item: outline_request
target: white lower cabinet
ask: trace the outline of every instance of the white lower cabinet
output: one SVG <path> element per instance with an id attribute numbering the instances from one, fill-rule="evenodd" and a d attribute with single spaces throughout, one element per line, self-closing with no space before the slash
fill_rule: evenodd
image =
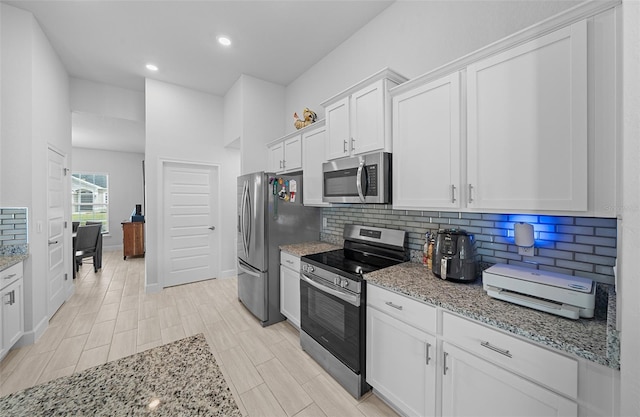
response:
<path id="1" fill-rule="evenodd" d="M 0 359 L 2 359 L 15 343 L 22 337 L 24 330 L 23 291 L 23 269 L 22 262 L 21 262 L 3 271 L 0 275 Z"/>
<path id="2" fill-rule="evenodd" d="M 300 329 L 300 258 L 285 252 L 281 252 L 280 277 L 280 311 L 291 323 Z"/>
<path id="3" fill-rule="evenodd" d="M 368 306 L 367 311 L 367 381 L 375 390 L 404 414 L 412 416 L 435 416 L 436 394 L 436 338 L 431 335 L 406 324 L 388 315 Z"/>
<path id="4" fill-rule="evenodd" d="M 529 416 L 533 417 L 554 416 L 578 416 L 578 410 L 577 403 L 516 375 L 509 371 L 471 354 L 444 341 L 443 346 L 442 412 L 442 416 L 453 416 L 496 417 Z"/>
<path id="5" fill-rule="evenodd" d="M 377 394 L 404 416 L 485 416 L 578 417 L 578 360 L 556 352 L 440 308 L 374 285 L 367 285 L 366 378 Z"/>

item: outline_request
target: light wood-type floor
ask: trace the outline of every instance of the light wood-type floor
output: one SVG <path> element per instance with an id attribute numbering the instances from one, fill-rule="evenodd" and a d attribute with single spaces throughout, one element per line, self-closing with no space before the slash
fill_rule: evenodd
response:
<path id="1" fill-rule="evenodd" d="M 238 302 L 236 279 L 216 279 L 169 288 L 155 294 L 144 294 L 144 258 L 130 258 L 124 262 L 121 251 L 104 252 L 103 269 L 94 274 L 92 265 L 83 265 L 75 284 L 75 293 L 60 309 L 52 319 L 46 332 L 35 344 L 11 350 L 0 364 L 0 397 L 16 391 L 198 333 L 204 333 L 243 414 L 250 416 L 398 416 L 374 395 L 369 394 L 359 401 L 355 400 L 300 348 L 297 330 L 285 321 L 262 329 L 257 320 Z"/>

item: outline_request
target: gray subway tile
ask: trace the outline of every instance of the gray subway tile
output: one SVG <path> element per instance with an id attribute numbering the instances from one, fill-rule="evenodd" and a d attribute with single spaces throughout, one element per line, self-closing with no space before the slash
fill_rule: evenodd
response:
<path id="1" fill-rule="evenodd" d="M 556 260 L 556 266 L 559 267 L 574 270 L 584 271 L 589 272 L 593 272 L 594 268 L 594 265 L 589 263 L 579 262 L 567 260 Z"/>
<path id="2" fill-rule="evenodd" d="M 493 221 L 481 220 L 471 220 L 469 224 L 472 226 L 479 227 L 494 227 L 494 223 Z"/>
<path id="3" fill-rule="evenodd" d="M 557 226 L 557 232 L 562 233 L 578 235 L 588 235 L 590 236 L 594 234 L 594 228 L 589 226 L 576 226 L 561 225 Z"/>
<path id="4" fill-rule="evenodd" d="M 552 249 L 540 248 L 539 250 L 538 248 L 538 253 L 541 257 L 542 256 L 559 259 L 563 259 L 572 260 L 573 258 L 573 252 L 568 251 L 556 250 Z"/>
<path id="5" fill-rule="evenodd" d="M 573 225 L 574 223 L 574 217 L 551 216 L 539 216 L 539 223 L 555 225 L 561 224 L 566 225 Z"/>
<path id="6" fill-rule="evenodd" d="M 474 220 L 478 220 L 482 219 L 482 214 L 480 213 L 474 213 L 465 212 L 461 213 L 461 218 L 464 219 Z"/>
<path id="7" fill-rule="evenodd" d="M 574 273 L 573 269 L 554 266 L 544 265 L 540 265 L 539 268 L 540 270 L 569 275 L 574 275 Z"/>
<path id="8" fill-rule="evenodd" d="M 574 259 L 574 260 L 593 264 L 609 266 L 613 266 L 615 262 L 615 258 L 604 256 L 595 255 L 580 253 L 576 253 Z"/>
<path id="9" fill-rule="evenodd" d="M 575 225 L 586 226 L 604 227 L 611 228 L 617 228 L 617 219 L 613 218 L 597 218 L 577 217 L 575 220 Z"/>
<path id="10" fill-rule="evenodd" d="M 595 268 L 595 272 L 602 275 L 607 275 L 612 276 L 614 275 L 612 266 L 596 265 Z"/>
<path id="11" fill-rule="evenodd" d="M 507 236 L 507 233 L 505 229 L 489 228 L 482 228 L 482 233 L 487 235 L 498 236 Z"/>
<path id="12" fill-rule="evenodd" d="M 538 236 L 538 239 L 543 240 L 545 240 L 557 242 L 573 242 L 574 240 L 574 236 L 570 234 L 550 233 L 545 232 L 541 232 Z"/>
<path id="13" fill-rule="evenodd" d="M 608 247 L 601 247 L 597 246 L 596 248 L 595 246 L 595 254 L 598 255 L 613 257 L 617 257 L 617 250 L 616 248 Z"/>
<path id="14" fill-rule="evenodd" d="M 444 218 L 458 218 L 460 217 L 460 213 L 458 212 L 439 212 L 439 216 L 437 217 Z"/>
<path id="15" fill-rule="evenodd" d="M 482 214 L 482 218 L 483 220 L 494 221 L 507 221 L 508 219 L 508 215 L 503 214 L 484 213 Z"/>
<path id="16" fill-rule="evenodd" d="M 518 260 L 518 261 L 522 260 L 522 256 L 521 256 L 516 253 L 505 251 L 494 251 L 494 256 L 506 259 Z"/>
<path id="17" fill-rule="evenodd" d="M 613 228 L 608 228 L 596 227 L 595 231 L 595 235 L 598 236 L 605 237 L 609 237 L 616 238 L 617 236 L 617 229 Z"/>
<path id="18" fill-rule="evenodd" d="M 585 244 L 590 244 L 598 246 L 602 246 L 615 247 L 616 245 L 616 239 L 612 238 L 598 237 L 586 236 L 582 236 L 578 235 L 575 242 Z"/>
<path id="19" fill-rule="evenodd" d="M 449 224 L 457 226 L 467 226 L 471 223 L 470 222 L 469 220 L 459 219 L 449 219 Z"/>
<path id="20" fill-rule="evenodd" d="M 535 223 L 538 223 L 538 217 L 539 216 L 535 215 L 517 214 L 513 214 L 508 216 L 508 221 L 513 222 Z"/>
<path id="21" fill-rule="evenodd" d="M 523 261 L 510 260 L 508 261 L 509 265 L 519 266 L 520 267 L 532 269 L 537 269 L 538 265 L 534 263 Z"/>
<path id="22" fill-rule="evenodd" d="M 589 253 L 593 253 L 594 250 L 593 246 L 589 245 L 571 243 L 557 242 L 556 245 L 556 249 L 561 250 L 574 252 Z"/>

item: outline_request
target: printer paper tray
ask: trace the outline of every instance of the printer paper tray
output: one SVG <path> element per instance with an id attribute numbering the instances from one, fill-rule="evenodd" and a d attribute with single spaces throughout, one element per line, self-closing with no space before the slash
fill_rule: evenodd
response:
<path id="1" fill-rule="evenodd" d="M 507 290 L 487 285 L 485 289 L 488 295 L 494 298 L 510 302 L 564 317 L 572 319 L 578 319 L 580 315 L 580 308 L 575 306 L 542 299 Z"/>

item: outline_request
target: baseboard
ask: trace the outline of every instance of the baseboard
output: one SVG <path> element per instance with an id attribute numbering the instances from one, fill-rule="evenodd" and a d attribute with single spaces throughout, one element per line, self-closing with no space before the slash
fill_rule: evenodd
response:
<path id="1" fill-rule="evenodd" d="M 155 284 L 145 284 L 145 293 L 149 294 L 153 293 L 157 293 L 162 291 L 163 287 L 158 283 L 153 283 Z"/>
<path id="2" fill-rule="evenodd" d="M 23 335 L 14 346 L 14 348 L 23 346 L 32 345 L 41 338 L 48 327 L 49 321 L 49 317 L 45 316 L 35 327 L 33 330 L 26 331 Z"/>
<path id="3" fill-rule="evenodd" d="M 231 269 L 229 270 L 225 270 L 220 272 L 220 278 L 229 278 L 236 277 L 237 275 L 237 270 L 235 269 Z"/>

